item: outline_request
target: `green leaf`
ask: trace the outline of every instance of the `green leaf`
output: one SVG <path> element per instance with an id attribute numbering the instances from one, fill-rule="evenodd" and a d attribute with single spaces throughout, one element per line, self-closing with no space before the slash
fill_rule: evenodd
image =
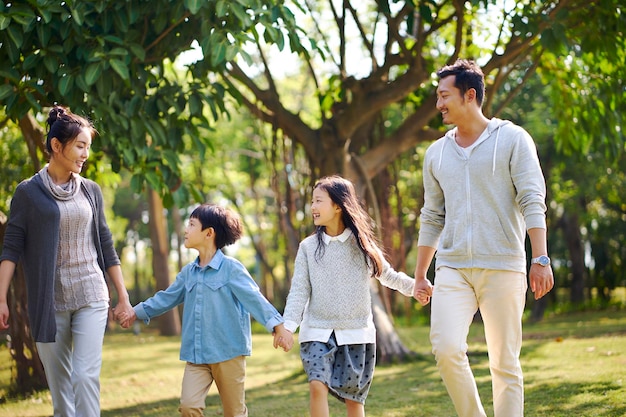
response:
<path id="1" fill-rule="evenodd" d="M 228 9 L 228 4 L 226 0 L 218 0 L 215 7 L 216 11 L 216 16 L 219 18 L 226 16 Z"/>
<path id="2" fill-rule="evenodd" d="M 120 47 L 116 47 L 109 51 L 109 55 L 121 56 L 124 57 L 128 55 L 128 51 L 125 49 Z"/>
<path id="3" fill-rule="evenodd" d="M 6 78 L 11 81 L 17 84 L 21 78 L 20 74 L 16 69 L 12 68 L 0 68 L 0 77 L 2 78 Z"/>
<path id="4" fill-rule="evenodd" d="M 0 30 L 4 30 L 7 29 L 11 21 L 11 17 L 3 14 L 0 14 Z"/>
<path id="5" fill-rule="evenodd" d="M 44 61 L 44 65 L 48 71 L 48 72 L 52 73 L 56 73 L 58 66 L 58 62 L 56 58 L 54 56 L 50 55 L 46 55 L 43 60 Z"/>
<path id="6" fill-rule="evenodd" d="M 13 94 L 14 94 L 14 89 L 13 85 L 7 84 L 5 84 L 0 86 L 0 100 L 3 100 Z"/>
<path id="7" fill-rule="evenodd" d="M 62 96 L 67 96 L 73 86 L 74 82 L 74 76 L 72 75 L 65 75 L 59 79 L 58 85 L 59 91 L 60 92 Z"/>
<path id="8" fill-rule="evenodd" d="M 71 15 L 73 19 L 76 23 L 77 25 L 82 26 L 83 22 L 83 18 L 80 12 L 78 12 L 75 8 L 71 8 L 70 11 Z"/>
<path id="9" fill-rule="evenodd" d="M 125 63 L 120 60 L 116 59 L 111 59 L 109 62 L 111 66 L 120 77 L 125 81 L 130 79 L 130 77 L 128 69 Z"/>
<path id="10" fill-rule="evenodd" d="M 189 111 L 191 116 L 201 115 L 203 106 L 201 98 L 196 94 L 192 94 L 189 98 Z"/>
<path id="11" fill-rule="evenodd" d="M 194 15 L 198 13 L 198 12 L 201 8 L 204 1 L 200 0 L 185 0 L 184 3 L 185 7 Z"/>
<path id="12" fill-rule="evenodd" d="M 136 56 L 140 61 L 144 61 L 145 59 L 145 52 L 144 48 L 140 45 L 135 43 L 133 43 L 129 45 L 129 47 L 134 56 Z"/>
<path id="13" fill-rule="evenodd" d="M 223 62 L 226 54 L 227 43 L 226 43 L 225 39 L 221 39 L 216 45 L 214 45 L 211 51 L 211 63 L 216 66 Z"/>
<path id="14" fill-rule="evenodd" d="M 43 47 L 46 47 L 51 37 L 51 30 L 49 25 L 42 24 L 38 24 L 36 27 L 36 31 L 40 42 Z"/>
<path id="15" fill-rule="evenodd" d="M 40 57 L 38 54 L 31 54 L 27 56 L 26 57 L 23 62 L 23 66 L 22 66 L 24 70 L 29 70 L 34 67 L 39 63 Z"/>
<path id="16" fill-rule="evenodd" d="M 83 74 L 79 74 L 76 78 L 75 81 L 76 85 L 84 92 L 88 92 L 89 91 L 89 87 L 86 82 Z"/>
<path id="17" fill-rule="evenodd" d="M 134 174 L 131 179 L 131 189 L 136 193 L 141 193 L 143 188 L 143 184 L 144 180 L 142 176 L 137 174 Z"/>
<path id="18" fill-rule="evenodd" d="M 93 85 L 98 79 L 100 76 L 102 72 L 102 63 L 100 62 L 95 62 L 97 63 L 93 63 L 88 66 L 85 72 L 85 81 L 87 84 L 89 86 Z"/>
<path id="19" fill-rule="evenodd" d="M 161 184 L 160 177 L 154 170 L 148 170 L 145 172 L 145 176 L 146 180 L 151 188 L 155 190 L 159 190 L 162 186 Z"/>
<path id="20" fill-rule="evenodd" d="M 252 26 L 252 21 L 249 15 L 248 14 L 240 5 L 231 3 L 231 9 L 235 16 L 241 21 L 241 25 L 243 28 L 247 28 L 251 26 Z"/>
<path id="21" fill-rule="evenodd" d="M 22 32 L 15 27 L 8 27 L 7 30 L 9 37 L 13 43 L 18 49 L 22 47 L 23 41 L 23 37 Z"/>
<path id="22" fill-rule="evenodd" d="M 103 37 L 106 41 L 120 45 L 124 45 L 124 42 L 120 37 L 112 35 L 107 35 Z"/>

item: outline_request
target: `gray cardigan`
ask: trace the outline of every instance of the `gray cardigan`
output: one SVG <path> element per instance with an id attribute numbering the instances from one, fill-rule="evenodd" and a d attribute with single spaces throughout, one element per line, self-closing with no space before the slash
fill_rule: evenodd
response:
<path id="1" fill-rule="evenodd" d="M 5 234 L 0 261 L 9 260 L 17 264 L 21 259 L 25 274 L 28 297 L 28 312 L 32 336 L 36 342 L 54 342 L 56 333 L 54 297 L 54 286 L 60 223 L 60 214 L 56 200 L 45 187 L 39 173 L 29 179 L 22 181 L 17 187 L 11 202 L 10 215 Z M 111 233 L 106 223 L 103 206 L 103 199 L 101 189 L 95 182 L 82 178 L 81 187 L 92 208 L 94 224 L 93 236 L 98 255 L 98 262 L 103 273 L 110 267 L 121 263 L 115 250 Z"/>

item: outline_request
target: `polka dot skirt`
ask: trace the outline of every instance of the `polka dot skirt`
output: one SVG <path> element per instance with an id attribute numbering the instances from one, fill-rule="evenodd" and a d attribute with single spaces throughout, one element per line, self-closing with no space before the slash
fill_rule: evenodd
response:
<path id="1" fill-rule="evenodd" d="M 327 385 L 331 394 L 342 401 L 349 400 L 364 403 L 370 388 L 374 371 L 376 356 L 376 348 L 374 344 L 337 345 L 334 332 L 327 343 L 315 341 L 301 343 L 300 353 L 304 369 L 308 377 L 308 381 L 318 380 Z"/>

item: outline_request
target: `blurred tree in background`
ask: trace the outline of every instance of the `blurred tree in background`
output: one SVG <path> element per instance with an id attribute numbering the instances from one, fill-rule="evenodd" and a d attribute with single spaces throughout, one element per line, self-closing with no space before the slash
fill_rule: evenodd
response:
<path id="1" fill-rule="evenodd" d="M 612 288 L 625 285 L 621 264 L 625 205 L 619 191 L 624 179 L 624 139 L 621 120 L 624 109 L 625 14 L 619 0 L 578 0 L 506 2 L 492 0 L 344 1 L 170 1 L 163 0 L 118 2 L 101 0 L 90 2 L 5 2 L 0 14 L 0 102 L 5 114 L 1 121 L 3 170 L 8 169 L 0 205 L 4 212 L 17 181 L 32 174 L 41 163 L 42 113 L 55 101 L 93 117 L 102 136 L 93 144 L 98 152 L 85 174 L 104 179 L 109 165 L 122 176 L 116 178 L 113 210 L 128 217 L 119 248 L 132 246 L 136 261 L 142 245 L 153 247 L 151 259 L 158 288 L 169 283 L 168 271 L 177 269 L 167 260 L 183 257 L 177 237 L 189 205 L 207 200 L 235 205 L 244 217 L 249 242 L 242 242 L 241 256 L 251 253 L 247 265 L 275 304 L 283 304 L 298 242 L 312 230 L 308 210 L 312 183 L 321 175 L 338 172 L 353 180 L 366 201 L 393 266 L 410 271 L 421 203 L 421 158 L 425 147 L 445 131 L 435 107 L 435 69 L 460 57 L 476 58 L 487 74 L 486 115 L 511 118 L 535 136 L 550 189 L 550 247 L 559 286 L 571 288 L 571 300 L 579 304 L 589 299 L 593 287 L 609 301 Z M 399 341 L 387 313 L 413 313 L 416 304 L 373 288 L 381 361 L 393 361 L 409 354 Z M 175 59 L 196 45 L 194 58 L 181 67 Z M 176 316 L 161 331 L 176 333 Z M 139 287 L 140 268 L 132 272 Z M 535 310 L 539 319 L 545 305 Z"/>

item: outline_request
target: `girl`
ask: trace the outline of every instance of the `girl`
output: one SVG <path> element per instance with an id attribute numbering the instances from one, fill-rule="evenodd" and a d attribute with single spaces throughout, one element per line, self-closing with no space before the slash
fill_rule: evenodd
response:
<path id="1" fill-rule="evenodd" d="M 0 262 L 0 330 L 8 329 L 7 291 L 18 261 L 22 259 L 28 294 L 28 312 L 32 335 L 45 371 L 51 395 L 55 417 L 100 416 L 100 394 L 99 379 L 102 360 L 102 346 L 109 306 L 109 295 L 105 279 L 105 272 L 113 283 L 118 296 L 117 312 L 129 314 L 132 310 L 110 231 L 105 220 L 102 191 L 97 184 L 79 175 L 89 155 L 89 151 L 96 131 L 90 122 L 58 105 L 49 112 L 46 148 L 50 156 L 49 164 L 32 177 L 19 184 L 13 197 Z"/>
<path id="2" fill-rule="evenodd" d="M 286 349 L 290 348 L 293 342 L 293 334 L 300 325 L 300 353 L 304 369 L 308 377 L 310 394 L 310 416 L 315 417 L 329 416 L 328 393 L 345 403 L 348 417 L 360 417 L 365 415 L 364 405 L 372 380 L 376 357 L 376 334 L 371 310 L 370 287 L 370 278 L 375 277 L 385 286 L 398 290 L 406 296 L 412 296 L 415 281 L 405 274 L 393 270 L 378 247 L 372 228 L 372 220 L 359 203 L 352 183 L 338 176 L 321 178 L 314 186 L 311 210 L 316 232 L 301 242 L 297 253 L 291 287 L 285 309 L 285 328 L 291 332 L 291 340 L 278 340 L 279 345 Z"/>

